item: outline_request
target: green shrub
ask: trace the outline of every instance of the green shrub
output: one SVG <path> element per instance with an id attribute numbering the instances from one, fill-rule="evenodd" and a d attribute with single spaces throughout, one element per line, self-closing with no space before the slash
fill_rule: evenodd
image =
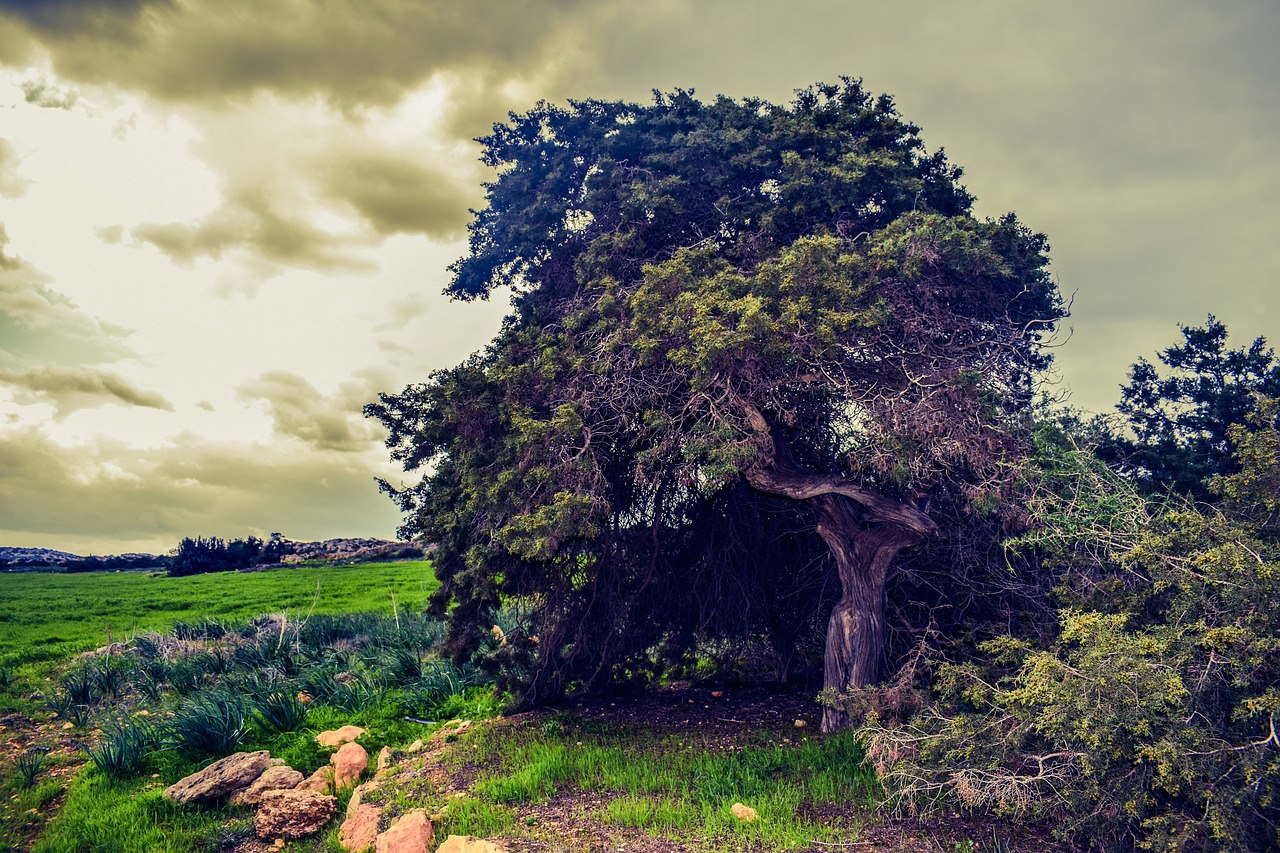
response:
<path id="1" fill-rule="evenodd" d="M 89 748 L 88 753 L 93 764 L 105 775 L 113 779 L 122 779 L 138 773 L 144 765 L 149 754 L 158 742 L 155 731 L 150 727 L 126 719 L 104 728 L 103 734 L 97 745 Z"/>
<path id="2" fill-rule="evenodd" d="M 92 666 L 82 666 L 68 672 L 61 680 L 62 688 L 75 704 L 82 705 L 91 705 L 95 700 L 95 673 Z"/>
<path id="3" fill-rule="evenodd" d="M 29 748 L 18 754 L 14 760 L 14 775 L 20 788 L 25 790 L 33 787 L 38 776 L 48 766 L 47 750 L 42 748 Z"/>
<path id="4" fill-rule="evenodd" d="M 127 685 L 129 680 L 128 668 L 119 658 L 107 655 L 88 668 L 87 673 L 99 695 L 103 697 L 118 698 Z"/>
<path id="5" fill-rule="evenodd" d="M 297 731 L 305 722 L 307 710 L 305 705 L 297 698 L 296 694 L 288 690 L 276 690 L 263 693 L 254 702 L 254 712 L 262 727 L 269 732 L 282 733 Z"/>
<path id="6" fill-rule="evenodd" d="M 234 751 L 245 738 L 249 730 L 249 711 L 244 700 L 235 695 L 218 691 L 200 695 L 188 701 L 168 723 L 166 743 L 180 753 L 190 758 L 226 755 Z"/>
<path id="7" fill-rule="evenodd" d="M 44 705 L 57 717 L 70 722 L 79 727 L 83 727 L 88 721 L 90 712 L 87 705 L 76 703 L 70 693 L 64 690 L 57 690 L 52 694 L 44 698 Z"/>
<path id="8" fill-rule="evenodd" d="M 352 713 L 372 708 L 380 704 L 386 694 L 386 689 L 372 676 L 363 674 L 344 681 L 339 681 L 324 699 L 326 703 L 345 711 Z"/>
<path id="9" fill-rule="evenodd" d="M 1058 636 L 1046 645 L 1036 636 L 1000 636 L 981 645 L 982 658 L 938 666 L 930 702 L 904 719 L 874 713 L 862 730 L 886 786 L 906 808 L 937 804 L 1053 821 L 1063 833 L 1110 850 L 1224 851 L 1280 849 L 1280 606 L 1280 545 L 1266 501 L 1276 499 L 1269 486 L 1250 503 L 1252 483 L 1276 483 L 1280 462 L 1274 403 L 1260 405 L 1252 445 L 1246 436 L 1237 444 L 1246 448 L 1268 442 L 1272 450 L 1242 460 L 1242 472 L 1215 485 L 1233 500 L 1225 512 L 1174 504 L 1127 516 L 1121 525 L 1098 512 L 1098 507 L 1131 506 L 1131 492 L 1107 501 L 1070 486 L 1042 496 L 1041 546 L 1064 567 Z"/>

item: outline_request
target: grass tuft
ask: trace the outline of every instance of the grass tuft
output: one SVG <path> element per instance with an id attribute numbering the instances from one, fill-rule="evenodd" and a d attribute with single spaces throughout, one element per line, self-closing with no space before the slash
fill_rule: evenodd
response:
<path id="1" fill-rule="evenodd" d="M 47 749 L 37 747 L 25 750 L 14 759 L 14 775 L 20 789 L 24 790 L 32 788 L 41 772 L 48 766 Z"/>
<path id="2" fill-rule="evenodd" d="M 227 755 L 234 751 L 249 733 L 249 709 L 239 696 L 223 692 L 209 692 L 190 699 L 167 725 L 167 744 L 189 758 L 196 758 Z"/>
<path id="3" fill-rule="evenodd" d="M 298 730 L 306 720 L 307 708 L 297 697 L 295 693 L 287 690 L 265 692 L 254 701 L 254 712 L 261 726 L 268 732 L 285 733 Z"/>
<path id="4" fill-rule="evenodd" d="M 140 771 L 157 742 L 156 732 L 150 727 L 141 725 L 127 719 L 106 728 L 99 743 L 88 750 L 89 757 L 98 770 L 109 778 L 119 780 L 135 775 Z"/>

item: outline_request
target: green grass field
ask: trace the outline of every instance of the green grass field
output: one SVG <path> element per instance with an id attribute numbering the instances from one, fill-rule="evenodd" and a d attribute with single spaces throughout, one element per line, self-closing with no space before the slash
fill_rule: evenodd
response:
<path id="1" fill-rule="evenodd" d="M 166 631 L 180 621 L 195 623 L 205 619 L 244 620 L 261 614 L 285 611 L 301 619 L 313 606 L 316 613 L 368 611 L 391 612 L 393 596 L 397 607 L 419 609 L 437 582 L 428 561 L 343 566 L 313 566 L 248 573 L 219 573 L 178 578 L 154 577 L 144 573 L 88 573 L 82 574 L 0 573 L 0 668 L 11 669 L 66 660 L 76 653 L 104 645 L 109 634 L 116 641 L 148 630 Z"/>

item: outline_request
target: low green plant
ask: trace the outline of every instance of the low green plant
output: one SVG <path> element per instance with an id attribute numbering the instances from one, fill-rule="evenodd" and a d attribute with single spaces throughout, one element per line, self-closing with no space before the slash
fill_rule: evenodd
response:
<path id="1" fill-rule="evenodd" d="M 118 658 L 109 655 L 102 658 L 93 665 L 87 668 L 87 672 L 98 695 L 103 697 L 118 698 L 129 682 L 129 674 L 127 669 Z"/>
<path id="2" fill-rule="evenodd" d="M 353 713 L 374 707 L 381 703 L 387 690 L 373 677 L 365 673 L 345 681 L 339 681 L 324 699 L 326 703 L 345 711 Z"/>
<path id="3" fill-rule="evenodd" d="M 241 697 L 221 691 L 211 691 L 188 700 L 167 724 L 166 744 L 189 758 L 227 755 L 234 751 L 249 733 L 249 709 Z"/>
<path id="4" fill-rule="evenodd" d="M 90 711 L 87 705 L 76 703 L 70 693 L 60 689 L 45 697 L 44 702 L 45 706 L 57 717 L 72 723 L 77 727 L 83 728 L 89 719 Z"/>
<path id="5" fill-rule="evenodd" d="M 516 826 L 517 818 L 516 813 L 509 807 L 492 804 L 476 798 L 464 797 L 450 801 L 440 831 L 441 835 L 470 835 L 483 838 L 507 834 Z"/>
<path id="6" fill-rule="evenodd" d="M 146 851 L 150 853 L 191 853 L 198 850 L 218 849 L 209 843 L 218 838 L 224 827 L 245 819 L 223 805 L 195 809 L 185 808 L 165 798 L 157 787 L 144 787 L 144 780 L 116 779 L 91 771 L 77 779 L 58 814 L 32 848 L 32 853 L 78 853 L 90 851 Z"/>
<path id="7" fill-rule="evenodd" d="M 13 685 L 14 681 L 13 675 L 7 668 L 0 666 L 0 690 L 6 690 Z"/>
<path id="8" fill-rule="evenodd" d="M 616 794 L 600 811 L 605 821 L 652 832 L 716 839 L 736 838 L 764 849 L 788 849 L 847 837 L 852 824 L 839 817 L 809 817 L 856 804 L 869 807 L 880 795 L 874 772 L 865 764 L 862 748 L 852 733 L 782 745 L 767 736 L 760 745 L 726 750 L 692 732 L 685 736 L 657 735 L 640 727 L 589 725 L 569 715 L 558 715 L 515 729 L 459 733 L 455 759 L 482 769 L 473 791 L 488 803 L 507 805 L 545 801 L 568 788 Z M 754 806 L 763 820 L 747 826 L 733 816 L 728 807 L 738 801 Z"/>
<path id="9" fill-rule="evenodd" d="M 152 704 L 157 704 L 161 701 L 164 691 L 164 680 L 144 672 L 138 672 L 131 681 L 132 688 L 142 697 Z"/>
<path id="10" fill-rule="evenodd" d="M 88 753 L 93 765 L 106 776 L 112 779 L 123 779 L 137 774 L 144 765 L 150 753 L 158 743 L 154 728 L 126 719 L 105 727 L 102 736 L 97 744 L 89 748 Z"/>
<path id="11" fill-rule="evenodd" d="M 689 830 L 699 823 L 703 813 L 694 805 L 689 803 L 636 795 L 627 795 L 613 800 L 606 806 L 604 816 L 606 821 L 621 826 L 650 830 Z"/>
<path id="12" fill-rule="evenodd" d="M 38 747 L 27 749 L 17 755 L 14 760 L 14 776 L 20 788 L 25 790 L 33 787 L 40 773 L 44 771 L 48 765 L 47 750 Z"/>
<path id="13" fill-rule="evenodd" d="M 262 727 L 268 732 L 283 733 L 295 731 L 303 725 L 306 719 L 307 709 L 294 692 L 287 690 L 272 690 L 262 694 L 254 700 L 253 707 L 256 718 Z"/>
<path id="14" fill-rule="evenodd" d="M 71 670 L 65 674 L 61 680 L 62 687 L 73 703 L 79 705 L 89 705 L 93 703 L 96 697 L 94 691 L 96 678 L 93 666 L 81 666 Z"/>

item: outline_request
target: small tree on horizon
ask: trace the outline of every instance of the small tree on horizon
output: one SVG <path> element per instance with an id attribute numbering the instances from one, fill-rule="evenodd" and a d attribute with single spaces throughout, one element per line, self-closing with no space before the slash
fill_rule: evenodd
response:
<path id="1" fill-rule="evenodd" d="M 873 97 L 855 80 L 802 90 L 788 107 L 753 99 L 700 102 L 689 91 L 657 96 L 652 106 L 597 100 L 538 106 L 484 137 L 484 162 L 498 172 L 471 227 L 470 254 L 452 266 L 454 298 L 486 298 L 500 287 L 514 290 L 514 312 L 486 351 L 365 409 L 389 428 L 391 455 L 423 480 L 392 492 L 408 515 L 400 534 L 437 542 L 438 608 L 450 608 L 450 648 L 463 656 L 482 643 L 489 616 L 509 600 L 528 603 L 528 624 L 508 634 L 510 664 L 525 666 L 522 685 L 530 699 L 548 698 L 569 687 L 598 688 L 652 664 L 678 660 L 701 639 L 761 632 L 784 645 L 823 603 L 824 574 L 807 568 L 816 562 L 833 569 L 839 592 L 827 618 L 823 685 L 838 692 L 873 683 L 881 676 L 886 585 L 896 554 L 936 532 L 930 506 L 950 506 L 949 515 L 990 511 L 1023 443 L 1022 428 L 1036 373 L 1049 362 L 1040 345 L 1065 312 L 1047 268 L 1047 242 L 1011 215 L 982 222 L 941 151 L 930 154 L 887 96 Z M 842 711 L 824 713 L 824 730 L 847 725 Z"/>

